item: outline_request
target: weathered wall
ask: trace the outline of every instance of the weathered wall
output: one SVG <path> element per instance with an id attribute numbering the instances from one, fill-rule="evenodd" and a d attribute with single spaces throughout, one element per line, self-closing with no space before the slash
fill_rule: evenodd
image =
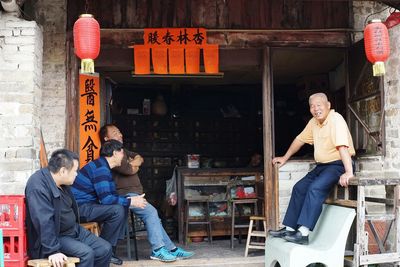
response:
<path id="1" fill-rule="evenodd" d="M 44 140 L 48 154 L 56 149 L 65 147 L 66 113 L 66 20 L 67 16 L 66 9 L 66 0 L 39 0 L 35 2 L 34 10 L 35 14 L 35 19 L 43 28 L 43 81 L 41 114 L 41 123 Z"/>
<path id="2" fill-rule="evenodd" d="M 41 100 L 42 72 L 42 51 L 43 41 L 42 32 L 36 22 L 24 20 L 0 11 L 0 126 L 0 195 L 7 193 L 22 194 L 28 177 L 40 166 L 38 158 L 40 133 L 39 128 Z"/>
<path id="3" fill-rule="evenodd" d="M 399 178 L 400 172 L 400 138 L 399 134 L 400 116 L 400 103 L 399 80 L 399 74 L 398 70 L 400 66 L 399 55 L 400 57 L 400 50 L 398 46 L 400 35 L 400 25 L 389 29 L 391 49 L 391 54 L 386 64 L 386 75 L 384 76 L 385 104 L 385 126 L 386 132 L 385 136 L 386 152 L 386 157 L 370 157 L 361 159 L 359 164 L 360 176 L 369 177 L 376 177 Z M 364 23 L 368 20 L 375 18 L 381 19 L 383 21 L 387 18 L 389 10 L 386 6 L 369 1 L 356 1 L 353 3 L 354 15 L 354 21 L 355 29 L 361 31 L 355 34 L 355 41 L 362 39 L 362 31 L 364 28 Z M 370 16 L 368 15 L 383 10 L 383 12 Z"/>

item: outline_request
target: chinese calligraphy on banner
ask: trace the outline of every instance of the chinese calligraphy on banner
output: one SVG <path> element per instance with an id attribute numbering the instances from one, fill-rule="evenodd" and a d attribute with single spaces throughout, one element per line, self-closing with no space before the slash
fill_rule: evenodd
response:
<path id="1" fill-rule="evenodd" d="M 201 45 L 207 43 L 206 36 L 206 32 L 204 28 L 148 28 L 144 30 L 144 39 L 145 45 L 155 45 L 153 46 L 162 45 L 174 46 L 177 45 Z"/>
<path id="2" fill-rule="evenodd" d="M 203 49 L 204 65 L 204 69 L 205 73 L 214 74 L 219 74 L 219 54 L 218 45 L 214 44 L 207 44 L 206 30 L 203 28 L 148 28 L 144 30 L 144 45 L 134 45 L 134 58 L 135 74 L 141 75 L 144 74 L 150 74 L 150 56 L 154 74 L 196 74 L 200 73 L 200 50 Z"/>
<path id="3" fill-rule="evenodd" d="M 98 133 L 100 126 L 100 93 L 99 78 L 98 74 L 80 74 L 79 79 L 79 87 L 80 91 L 79 95 L 80 113 L 80 124 L 79 128 L 80 136 L 79 138 L 80 142 L 79 148 L 80 158 L 80 167 L 99 157 L 100 144 L 100 140 Z"/>

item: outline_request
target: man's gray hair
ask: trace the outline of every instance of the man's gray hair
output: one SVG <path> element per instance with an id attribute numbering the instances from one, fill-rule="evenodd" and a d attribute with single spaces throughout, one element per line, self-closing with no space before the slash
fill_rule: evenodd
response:
<path id="1" fill-rule="evenodd" d="M 310 103 L 312 98 L 317 97 L 321 98 L 327 102 L 328 102 L 328 99 L 326 94 L 324 93 L 319 92 L 321 93 L 316 93 L 311 95 L 309 98 L 309 103 Z"/>

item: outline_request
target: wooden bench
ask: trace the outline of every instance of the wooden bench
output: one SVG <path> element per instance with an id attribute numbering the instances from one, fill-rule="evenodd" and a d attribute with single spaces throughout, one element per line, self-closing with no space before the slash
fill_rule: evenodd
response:
<path id="1" fill-rule="evenodd" d="M 28 262 L 28 266 L 39 267 L 49 267 L 54 266 L 47 260 L 49 259 L 35 259 L 33 260 L 29 260 Z M 75 257 L 68 257 L 67 261 L 64 264 L 65 267 L 71 267 L 75 266 L 75 264 L 80 262 L 80 259 Z"/>
<path id="2" fill-rule="evenodd" d="M 81 223 L 80 225 L 97 236 L 99 236 L 100 232 L 100 230 L 99 226 L 97 222 L 88 222 L 86 223 Z"/>
<path id="3" fill-rule="evenodd" d="M 324 204 L 323 210 L 315 228 L 309 235 L 309 245 L 301 245 L 285 241 L 283 238 L 267 237 L 265 252 L 265 267 L 274 267 L 277 262 L 282 267 L 305 267 L 312 263 L 322 263 L 329 267 L 339 267 L 344 265 L 344 255 L 346 242 L 349 231 L 356 214 L 354 209 Z"/>
<path id="4" fill-rule="evenodd" d="M 97 222 L 88 222 L 86 223 L 81 223 L 80 225 L 91 232 L 97 236 L 99 236 L 100 230 L 99 226 Z M 36 259 L 32 260 L 28 260 L 28 266 L 41 267 L 47 267 L 54 266 L 50 263 L 49 263 L 48 259 Z M 80 262 L 79 258 L 73 257 L 68 257 L 68 261 L 63 265 L 69 267 L 75 266 L 75 263 L 79 263 Z"/>

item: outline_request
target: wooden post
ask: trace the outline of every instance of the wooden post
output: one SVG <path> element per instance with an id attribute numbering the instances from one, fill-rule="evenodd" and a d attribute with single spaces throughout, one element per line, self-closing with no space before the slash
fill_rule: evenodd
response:
<path id="1" fill-rule="evenodd" d="M 273 112 L 271 68 L 271 63 L 270 48 L 266 47 L 263 52 L 263 73 L 262 77 L 263 85 L 262 83 L 263 115 L 263 132 L 264 154 L 264 190 L 265 194 L 264 201 L 264 213 L 267 220 L 267 225 L 268 229 L 277 227 L 279 214 L 277 204 L 275 199 L 278 199 L 279 194 L 279 190 L 277 187 L 277 175 L 273 174 L 272 162 L 273 150 L 273 144 L 272 142 L 273 138 L 272 123 L 273 125 L 272 116 Z"/>

